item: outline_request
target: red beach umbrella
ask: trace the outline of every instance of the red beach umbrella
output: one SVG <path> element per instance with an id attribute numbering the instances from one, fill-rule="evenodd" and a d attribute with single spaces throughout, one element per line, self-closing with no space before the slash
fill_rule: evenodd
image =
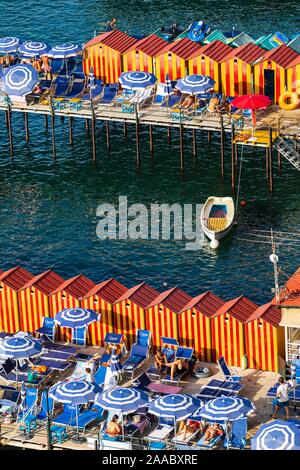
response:
<path id="1" fill-rule="evenodd" d="M 255 110 L 268 107 L 272 102 L 268 96 L 262 95 L 255 94 L 251 95 L 245 95 L 236 97 L 231 103 L 231 105 L 237 108 L 242 109 L 251 109 L 252 111 L 252 116 L 253 124 L 255 125 L 256 123 Z"/>

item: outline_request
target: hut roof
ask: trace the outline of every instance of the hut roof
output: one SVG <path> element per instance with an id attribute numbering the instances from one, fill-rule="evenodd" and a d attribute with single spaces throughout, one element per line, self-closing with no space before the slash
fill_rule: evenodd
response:
<path id="1" fill-rule="evenodd" d="M 187 305 L 193 298 L 188 294 L 177 287 L 174 287 L 158 295 L 152 302 L 148 307 L 152 307 L 161 304 L 175 313 L 180 313 L 186 304 Z"/>
<path id="2" fill-rule="evenodd" d="M 166 52 L 173 53 L 178 56 L 185 60 L 187 60 L 201 50 L 202 46 L 198 43 L 195 42 L 186 37 L 185 38 L 175 41 L 167 46 L 166 48 L 161 51 L 155 56 L 161 55 L 161 54 Z"/>
<path id="3" fill-rule="evenodd" d="M 296 51 L 289 47 L 284 44 L 282 44 L 282 45 L 265 53 L 263 60 L 268 60 L 273 61 L 283 68 L 286 68 L 292 62 L 296 59 L 297 59 L 299 55 Z"/>
<path id="4" fill-rule="evenodd" d="M 300 307 L 300 266 L 296 271 L 288 280 L 285 285 L 285 289 L 284 289 L 280 299 L 280 306 L 293 306 Z M 272 301 L 273 304 L 277 303 L 276 302 L 276 297 L 274 297 Z"/>
<path id="5" fill-rule="evenodd" d="M 231 49 L 231 50 L 228 55 L 224 58 L 224 62 L 226 59 L 226 61 L 233 58 L 237 58 L 249 64 L 253 63 L 264 56 L 265 52 L 262 48 L 252 43 L 247 43 L 235 49 Z"/>
<path id="6" fill-rule="evenodd" d="M 298 55 L 288 66 L 288 68 L 293 67 L 300 64 L 300 54 L 298 54 Z"/>
<path id="7" fill-rule="evenodd" d="M 33 278 L 33 275 L 29 272 L 23 268 L 19 266 L 17 266 L 13 268 L 4 272 L 0 275 L 0 282 L 2 282 L 6 285 L 12 289 L 16 291 L 18 290 L 31 279 Z"/>
<path id="8" fill-rule="evenodd" d="M 52 270 L 50 269 L 34 277 L 25 284 L 20 290 L 26 289 L 30 287 L 34 287 L 36 288 L 46 295 L 50 295 L 56 289 L 64 282 L 64 279 Z"/>
<path id="9" fill-rule="evenodd" d="M 127 291 L 127 288 L 122 284 L 113 278 L 107 280 L 95 285 L 83 298 L 84 299 L 88 298 L 92 296 L 97 295 L 102 298 L 108 303 L 113 304 L 121 295 Z"/>
<path id="10" fill-rule="evenodd" d="M 221 62 L 232 50 L 232 48 L 226 44 L 219 40 L 216 40 L 212 42 L 211 43 L 204 46 L 198 51 L 193 54 L 190 58 L 191 58 L 204 55 L 208 57 L 217 62 Z"/>
<path id="11" fill-rule="evenodd" d="M 219 310 L 212 316 L 215 317 L 220 316 L 220 315 L 228 313 L 242 323 L 245 323 L 258 307 L 258 306 L 251 301 L 245 296 L 242 295 L 234 299 L 230 300 L 223 304 Z"/>
<path id="12" fill-rule="evenodd" d="M 95 286 L 95 283 L 86 277 L 81 274 L 78 275 L 63 282 L 57 289 L 52 292 L 52 295 L 58 293 L 62 291 L 66 291 L 70 295 L 78 299 L 80 299 L 89 291 Z"/>
<path id="13" fill-rule="evenodd" d="M 195 309 L 199 311 L 208 317 L 212 317 L 221 307 L 225 302 L 220 298 L 214 294 L 210 291 L 208 291 L 195 297 L 183 308 L 181 312 L 186 311 L 190 309 Z"/>
<path id="14" fill-rule="evenodd" d="M 134 38 L 119 30 L 112 30 L 114 31 L 107 32 L 99 35 L 95 37 L 86 43 L 84 47 L 89 47 L 100 43 L 109 47 L 121 53 L 123 53 L 137 42 L 137 39 Z"/>
<path id="15" fill-rule="evenodd" d="M 144 282 L 129 289 L 114 302 L 118 303 L 124 300 L 129 300 L 136 304 L 142 308 L 148 307 L 151 302 L 159 295 L 158 291 Z"/>
<path id="16" fill-rule="evenodd" d="M 139 50 L 148 55 L 152 57 L 153 57 L 158 54 L 161 50 L 165 49 L 169 44 L 169 43 L 155 34 L 151 34 L 151 35 L 144 38 L 143 38 L 134 44 L 132 44 L 134 45 L 125 51 L 128 52 L 132 50 Z"/>
<path id="17" fill-rule="evenodd" d="M 279 309 L 270 302 L 268 303 L 263 305 L 257 308 L 245 323 L 248 323 L 253 321 L 257 319 L 261 319 L 267 322 L 276 327 L 278 327 L 280 323 L 281 319 L 281 313 Z"/>

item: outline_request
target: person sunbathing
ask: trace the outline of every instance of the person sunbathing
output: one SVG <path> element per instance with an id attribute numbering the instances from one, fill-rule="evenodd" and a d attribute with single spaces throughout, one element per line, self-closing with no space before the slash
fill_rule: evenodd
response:
<path id="1" fill-rule="evenodd" d="M 210 100 L 207 110 L 210 112 L 218 112 L 218 107 L 219 99 L 216 97 L 212 97 Z"/>
<path id="2" fill-rule="evenodd" d="M 177 107 L 180 108 L 189 108 L 194 106 L 195 102 L 195 97 L 191 95 L 187 96 L 184 101 Z"/>
<path id="3" fill-rule="evenodd" d="M 213 424 L 209 426 L 204 435 L 204 442 L 205 444 L 209 444 L 215 437 L 220 436 L 224 434 L 224 432 L 221 426 L 217 423 L 213 423 Z"/>
<path id="4" fill-rule="evenodd" d="M 180 358 L 176 359 L 170 363 L 166 363 L 166 366 L 171 368 L 170 375 L 171 380 L 174 380 L 174 376 L 177 370 L 181 371 L 183 368 L 188 369 L 189 367 L 188 361 Z"/>
<path id="5" fill-rule="evenodd" d="M 122 434 L 122 428 L 120 424 L 118 422 L 118 415 L 114 415 L 111 420 L 107 425 L 106 431 L 105 431 L 108 436 L 112 437 L 116 437 Z"/>
<path id="6" fill-rule="evenodd" d="M 178 431 L 177 436 L 181 436 L 179 435 L 183 434 L 183 441 L 185 441 L 187 436 L 187 433 L 193 434 L 199 429 L 203 430 L 202 429 L 202 427 L 201 422 L 190 420 L 192 419 L 189 419 L 185 421 L 180 421 Z"/>
<path id="7" fill-rule="evenodd" d="M 160 349 L 158 349 L 155 355 L 155 368 L 160 372 L 162 368 L 166 363 L 166 356 L 162 353 Z"/>

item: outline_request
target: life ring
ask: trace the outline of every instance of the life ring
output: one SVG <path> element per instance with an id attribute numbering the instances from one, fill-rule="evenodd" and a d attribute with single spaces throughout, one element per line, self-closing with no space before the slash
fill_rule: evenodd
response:
<path id="1" fill-rule="evenodd" d="M 211 371 L 208 367 L 201 367 L 194 371 L 195 378 L 206 378 L 210 376 L 211 376 L 212 372 Z"/>
<path id="2" fill-rule="evenodd" d="M 294 92 L 291 92 L 285 91 L 279 98 L 278 102 L 281 109 L 288 110 L 294 110 L 299 107 L 299 102 L 300 102 L 298 94 Z"/>

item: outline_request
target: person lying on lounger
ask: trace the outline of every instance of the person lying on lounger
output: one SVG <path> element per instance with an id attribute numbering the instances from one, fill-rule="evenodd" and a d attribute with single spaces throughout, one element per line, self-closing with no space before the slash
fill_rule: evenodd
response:
<path id="1" fill-rule="evenodd" d="M 194 421 L 190 419 L 186 420 L 180 421 L 178 431 L 177 436 L 181 436 L 179 435 L 183 434 L 183 441 L 187 440 L 186 439 L 187 433 L 191 433 L 192 434 L 198 430 L 203 430 L 202 427 L 202 423 L 197 421 Z"/>
<path id="2" fill-rule="evenodd" d="M 221 426 L 217 423 L 213 423 L 213 424 L 209 426 L 204 435 L 204 439 L 205 439 L 204 443 L 207 444 L 209 444 L 215 437 L 220 436 L 224 434 L 224 432 Z"/>
<path id="3" fill-rule="evenodd" d="M 189 95 L 178 107 L 179 109 L 184 108 L 189 108 L 194 106 L 195 102 L 195 97 L 191 95 Z"/>
<path id="4" fill-rule="evenodd" d="M 183 369 L 189 369 L 189 365 L 188 361 L 180 358 L 176 359 L 170 363 L 166 363 L 166 366 L 171 368 L 170 375 L 171 380 L 174 380 L 174 376 L 177 370 L 181 371 Z"/>
<path id="5" fill-rule="evenodd" d="M 158 349 L 155 355 L 155 368 L 160 372 L 162 368 L 166 363 L 166 356 L 162 353 L 160 349 Z"/>
<path id="6" fill-rule="evenodd" d="M 105 431 L 108 436 L 112 437 L 116 437 L 122 434 L 122 428 L 120 424 L 118 422 L 118 415 L 114 415 L 111 420 L 107 425 L 106 431 Z"/>

